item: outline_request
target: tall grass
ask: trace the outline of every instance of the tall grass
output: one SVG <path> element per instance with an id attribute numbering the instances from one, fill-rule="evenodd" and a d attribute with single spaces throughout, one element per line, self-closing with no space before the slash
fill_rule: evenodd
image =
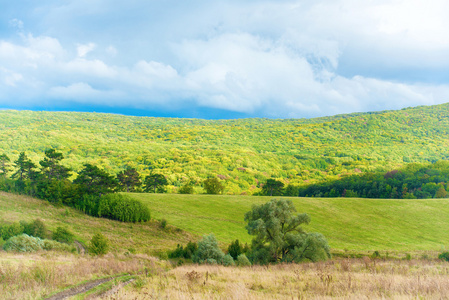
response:
<path id="1" fill-rule="evenodd" d="M 145 256 L 115 257 L 111 255 L 100 258 L 95 257 L 61 254 L 50 252 L 31 254 L 11 254 L 0 251 L 0 299 L 39 299 L 60 290 L 80 283 L 84 281 L 118 274 L 127 273 L 135 274 L 140 271 L 149 270 L 152 272 L 161 272 L 163 264 L 159 262 L 154 258 Z"/>
<path id="2" fill-rule="evenodd" d="M 130 286 L 114 295 L 115 299 L 271 299 L 329 299 L 333 298 L 342 299 L 447 299 L 449 295 L 449 264 L 438 261 L 406 261 L 402 260 L 388 261 L 379 261 L 368 259 L 358 259 L 331 261 L 325 263 L 277 265 L 266 267 L 259 266 L 242 268 L 205 265 L 195 266 L 181 266 L 165 274 L 144 278 L 145 284 Z"/>

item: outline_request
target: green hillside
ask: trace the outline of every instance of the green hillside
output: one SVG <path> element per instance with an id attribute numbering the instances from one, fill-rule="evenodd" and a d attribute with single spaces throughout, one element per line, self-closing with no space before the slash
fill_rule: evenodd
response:
<path id="1" fill-rule="evenodd" d="M 172 249 L 180 242 L 185 243 L 195 238 L 191 234 L 172 227 L 169 227 L 164 230 L 160 229 L 159 222 L 155 221 L 133 224 L 92 217 L 88 216 L 83 213 L 71 208 L 67 208 L 63 207 L 59 208 L 51 205 L 46 201 L 36 199 L 29 197 L 0 192 L 0 223 L 4 223 L 9 224 L 13 222 L 25 221 L 29 222 L 39 218 L 43 221 L 50 231 L 55 231 L 58 226 L 64 227 L 75 233 L 75 238 L 87 245 L 94 234 L 100 232 L 107 236 L 110 241 L 111 251 L 122 254 L 132 249 L 140 253 L 147 253 L 151 254 Z"/>
<path id="2" fill-rule="evenodd" d="M 324 199 L 316 198 L 290 198 L 299 212 L 307 212 L 311 218 L 311 223 L 304 227 L 306 231 L 323 233 L 328 239 L 330 246 L 335 250 L 374 251 L 398 251 L 402 252 L 426 250 L 438 251 L 449 246 L 449 234 L 447 230 L 449 223 L 449 199 L 415 200 L 356 199 L 328 198 Z M 236 239 L 246 242 L 251 242 L 251 237 L 245 231 L 244 214 L 251 209 L 252 204 L 260 204 L 269 201 L 271 197 L 241 196 L 184 195 L 154 194 L 130 194 L 134 197 L 148 204 L 155 218 L 165 218 L 168 222 L 185 230 L 198 235 L 214 233 L 220 242 L 229 243 Z"/>
<path id="3" fill-rule="evenodd" d="M 61 112 L 0 111 L 0 153 L 5 152 L 13 162 L 21 151 L 25 151 L 30 158 L 37 163 L 43 156 L 43 152 L 49 148 L 54 148 L 66 156 L 62 163 L 78 171 L 87 162 L 102 166 L 111 173 L 116 173 L 128 166 L 136 168 L 143 175 L 147 175 L 150 168 L 167 176 L 170 182 L 169 192 L 175 192 L 184 183 L 191 180 L 197 183 L 196 192 L 203 193 L 200 182 L 206 178 L 218 176 L 225 184 L 225 194 L 254 194 L 260 190 L 260 183 L 271 177 L 278 178 L 286 184 L 291 183 L 299 185 L 337 178 L 343 175 L 380 169 L 387 170 L 398 167 L 408 162 L 431 162 L 449 158 L 449 104 L 373 113 L 363 113 L 313 119 L 294 119 L 282 120 L 260 119 L 221 120 L 180 119 L 136 117 L 108 114 Z"/>

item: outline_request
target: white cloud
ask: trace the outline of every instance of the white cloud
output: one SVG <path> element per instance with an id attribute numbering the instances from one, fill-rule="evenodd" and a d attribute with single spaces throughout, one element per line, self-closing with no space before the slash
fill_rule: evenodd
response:
<path id="1" fill-rule="evenodd" d="M 189 105 L 230 110 L 259 116 L 280 117 L 298 117 L 327 115 L 357 111 L 393 109 L 422 104 L 433 104 L 449 101 L 449 89 L 446 77 L 432 83 L 430 79 L 436 73 L 447 74 L 449 66 L 449 18 L 445 17 L 449 9 L 449 2 L 441 0 L 384 0 L 362 1 L 353 0 L 255 1 L 218 1 L 200 5 L 196 2 L 176 6 L 172 0 L 166 3 L 140 2 L 139 9 L 122 4 L 108 5 L 104 0 L 95 0 L 87 13 L 83 9 L 85 2 L 70 1 L 55 8 L 49 7 L 40 25 L 49 29 L 46 36 L 18 33 L 19 39 L 0 39 L 0 85 L 7 87 L 0 96 L 0 105 L 12 96 L 35 101 L 47 97 L 99 104 L 149 108 L 156 104 L 162 107 Z M 9 22 L 14 28 L 23 28 L 23 21 L 16 19 Z M 135 15 L 132 21 L 123 17 L 124 12 Z M 86 23 L 80 24 L 75 22 L 81 15 Z"/>
<path id="2" fill-rule="evenodd" d="M 87 44 L 79 44 L 77 47 L 77 51 L 78 57 L 83 58 L 90 52 L 93 51 L 96 47 L 97 46 L 93 43 L 89 43 Z"/>

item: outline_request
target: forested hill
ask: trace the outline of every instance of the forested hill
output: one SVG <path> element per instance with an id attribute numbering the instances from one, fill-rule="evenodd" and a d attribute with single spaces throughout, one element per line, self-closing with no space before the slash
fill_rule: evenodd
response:
<path id="1" fill-rule="evenodd" d="M 173 192 L 185 182 L 191 180 L 199 185 L 205 178 L 218 176 L 225 186 L 225 193 L 236 194 L 243 193 L 252 194 L 259 191 L 259 184 L 272 177 L 287 183 L 299 185 L 337 178 L 344 175 L 376 170 L 390 170 L 411 162 L 435 162 L 449 157 L 449 104 L 425 106 L 400 110 L 371 113 L 361 113 L 312 119 L 295 119 L 279 120 L 265 119 L 209 120 L 135 117 L 109 114 L 58 112 L 0 111 L 0 154 L 5 153 L 14 161 L 23 150 L 36 163 L 43 158 L 45 149 L 53 148 L 64 154 L 63 164 L 77 171 L 86 162 L 101 166 L 111 173 L 116 173 L 128 166 L 136 168 L 142 175 L 147 175 L 151 169 L 166 176 L 170 183 L 169 191 Z"/>

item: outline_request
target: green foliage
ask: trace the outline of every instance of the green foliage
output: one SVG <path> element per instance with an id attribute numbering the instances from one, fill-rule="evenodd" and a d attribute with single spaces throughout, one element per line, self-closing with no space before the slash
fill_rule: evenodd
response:
<path id="1" fill-rule="evenodd" d="M 179 192 L 181 194 L 193 194 L 194 192 L 193 185 L 189 182 L 180 187 Z"/>
<path id="2" fill-rule="evenodd" d="M 103 194 L 111 193 L 115 188 L 117 184 L 114 178 L 109 174 L 105 171 L 99 168 L 98 166 L 87 163 L 88 164 L 84 164 L 84 168 L 79 172 L 77 178 L 72 183 L 78 184 L 83 193 L 93 195 L 99 196 Z"/>
<path id="3" fill-rule="evenodd" d="M 347 174 L 358 175 L 376 170 L 390 171 L 401 167 L 406 163 L 426 163 L 449 159 L 449 148 L 444 146 L 449 136 L 449 104 L 371 113 L 361 113 L 322 118 L 278 120 L 266 119 L 208 120 L 133 117 L 108 114 L 51 112 L 0 111 L 0 147 L 12 161 L 16 161 L 20 153 L 26 151 L 33 163 L 42 160 L 41 153 L 50 145 L 65 156 L 65 166 L 79 173 L 86 161 L 113 175 L 121 172 L 124 166 L 134 167 L 144 177 L 150 174 L 149 169 L 166 177 L 170 183 L 166 187 L 168 191 L 176 190 L 188 179 L 199 185 L 207 178 L 220 176 L 220 180 L 227 180 L 223 194 L 260 194 L 260 185 L 270 178 L 275 178 L 283 183 L 298 186 L 339 179 Z M 17 186 L 22 188 L 27 183 L 22 182 Z"/>
<path id="4" fill-rule="evenodd" d="M 161 229 L 165 229 L 167 225 L 167 220 L 166 219 L 162 219 L 160 222 L 160 225 Z"/>
<path id="5" fill-rule="evenodd" d="M 233 257 L 229 254 L 227 254 L 223 257 L 222 264 L 222 265 L 227 266 L 234 266 L 235 264 Z"/>
<path id="6" fill-rule="evenodd" d="M 192 259 L 198 249 L 198 247 L 197 243 L 189 241 L 185 248 L 182 245 L 178 244 L 176 249 L 168 253 L 168 257 L 171 258 L 179 258 Z"/>
<path id="7" fill-rule="evenodd" d="M 244 252 L 243 250 L 244 250 L 238 239 L 237 239 L 228 246 L 228 252 L 234 260 L 237 259 L 238 256 Z"/>
<path id="8" fill-rule="evenodd" d="M 71 252 L 77 250 L 72 246 L 55 241 L 46 239 L 42 239 L 37 237 L 30 236 L 24 233 L 20 235 L 12 237 L 5 242 L 2 248 L 6 251 L 25 252 L 35 252 L 41 250 L 53 250 Z"/>
<path id="9" fill-rule="evenodd" d="M 251 266 L 251 263 L 245 254 L 240 254 L 237 258 L 237 265 L 240 266 Z"/>
<path id="10" fill-rule="evenodd" d="M 168 182 L 164 175 L 160 174 L 150 174 L 145 178 L 144 185 L 144 189 L 146 192 L 155 193 L 162 193 L 166 192 L 166 185 L 168 185 Z"/>
<path id="11" fill-rule="evenodd" d="M 10 159 L 6 154 L 2 154 L 1 156 L 0 154 L 0 177 L 6 178 L 6 177 L 10 170 Z"/>
<path id="12" fill-rule="evenodd" d="M 133 199 L 126 195 L 122 194 L 115 193 L 111 194 L 104 195 L 99 199 L 98 212 L 98 216 L 124 222 L 137 222 L 146 221 L 150 220 L 150 212 L 147 206 L 143 205 L 139 200 Z"/>
<path id="13" fill-rule="evenodd" d="M 311 218 L 306 214 L 295 214 L 296 210 L 291 201 L 283 199 L 274 199 L 264 204 L 253 206 L 252 210 L 245 214 L 245 219 L 248 223 L 246 227 L 249 234 L 255 236 L 253 240 L 250 255 L 253 261 L 258 263 L 265 264 L 269 262 L 299 262 L 305 260 L 316 261 L 330 259 L 330 249 L 324 236 L 318 233 L 306 233 L 301 227 L 302 224 L 308 224 Z"/>
<path id="14" fill-rule="evenodd" d="M 299 196 L 335 197 L 340 196 L 346 197 L 381 198 L 400 198 L 404 199 L 429 198 L 443 198 L 447 197 L 447 183 L 449 180 L 449 162 L 445 161 L 439 161 L 429 164 L 418 164 L 414 163 L 406 165 L 402 168 L 393 170 L 386 172 L 381 171 L 369 172 L 359 175 L 353 175 L 336 180 L 307 186 L 300 189 Z"/>
<path id="15" fill-rule="evenodd" d="M 219 247 L 216 239 L 213 234 L 209 234 L 204 236 L 198 243 L 198 248 L 193 257 L 193 262 L 198 263 L 213 263 L 213 261 L 221 263 L 225 255 Z"/>
<path id="16" fill-rule="evenodd" d="M 126 170 L 122 171 L 117 174 L 117 178 L 121 191 L 132 192 L 137 192 L 142 184 L 139 174 L 135 168 L 129 168 L 129 166 Z"/>
<path id="17" fill-rule="evenodd" d="M 224 187 L 221 183 L 217 178 L 209 178 L 205 180 L 204 179 L 203 186 L 207 194 L 222 194 Z"/>
<path id="18" fill-rule="evenodd" d="M 57 227 L 56 231 L 52 233 L 52 239 L 62 243 L 72 243 L 74 239 L 74 235 L 71 231 L 66 228 L 62 227 Z"/>
<path id="19" fill-rule="evenodd" d="M 23 227 L 23 232 L 29 236 L 38 237 L 42 239 L 45 239 L 47 235 L 47 229 L 44 223 L 41 219 L 35 219 L 35 220 L 29 223 L 24 221 L 19 222 Z"/>
<path id="20" fill-rule="evenodd" d="M 449 263 L 449 252 L 443 252 L 438 255 L 438 259 L 448 261 Z"/>
<path id="21" fill-rule="evenodd" d="M 90 243 L 88 249 L 90 254 L 97 255 L 103 255 L 109 252 L 109 240 L 103 235 L 100 233 L 98 233 L 94 235 L 90 241 Z"/>
<path id="22" fill-rule="evenodd" d="M 21 234 L 21 235 L 10 237 L 3 246 L 4 251 L 26 252 L 35 252 L 43 249 L 43 244 L 41 239 L 36 237 L 32 237 L 26 234 Z"/>
<path id="23" fill-rule="evenodd" d="M 285 184 L 280 181 L 273 179 L 267 179 L 266 183 L 263 186 L 262 191 L 263 195 L 272 196 L 279 196 L 283 194 L 283 189 L 284 185 Z"/>
<path id="24" fill-rule="evenodd" d="M 23 233 L 24 232 L 24 228 L 19 222 L 15 222 L 9 225 L 5 225 L 1 226 L 1 236 L 4 241 L 6 241 L 12 237 L 17 236 Z"/>

